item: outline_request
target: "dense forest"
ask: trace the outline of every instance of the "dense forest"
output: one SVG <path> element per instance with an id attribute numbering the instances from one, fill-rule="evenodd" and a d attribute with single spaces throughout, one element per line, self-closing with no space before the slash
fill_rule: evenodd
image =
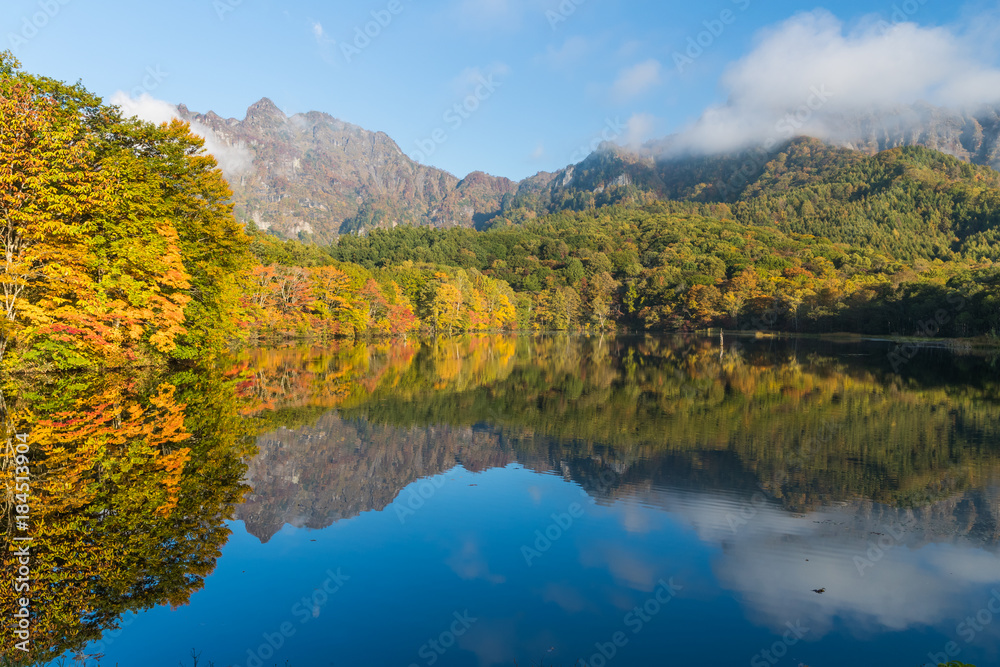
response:
<path id="1" fill-rule="evenodd" d="M 713 182 L 731 171 L 734 159 L 706 158 L 686 171 L 603 189 L 596 198 L 558 198 L 549 190 L 532 200 L 508 201 L 506 214 L 485 231 L 404 226 L 342 237 L 331 247 L 281 240 L 234 220 L 230 190 L 201 139 L 180 121 L 157 126 L 124 116 L 82 87 L 24 73 L 10 54 L 0 56 L 0 238 L 4 247 L 0 324 L 0 364 L 9 371 L 146 366 L 210 359 L 236 344 L 274 339 L 360 337 L 503 330 L 682 331 L 709 328 L 818 333 L 845 332 L 910 336 L 997 337 L 1000 332 L 1000 269 L 996 268 L 1000 174 L 926 149 L 897 149 L 871 157 L 804 139 L 793 141 L 726 202 Z M 579 183 L 601 165 L 596 156 L 579 166 Z"/>
<path id="2" fill-rule="evenodd" d="M 246 235 L 231 214 L 230 191 L 214 159 L 202 152 L 203 142 L 180 122 L 157 126 L 123 117 L 117 108 L 107 106 L 83 88 L 21 73 L 10 55 L 0 57 L 0 239 L 4 254 L 0 322 L 0 358 L 9 369 L 46 368 L 119 367 L 207 357 L 224 349 L 237 330 L 244 273 L 252 264 Z"/>
<path id="3" fill-rule="evenodd" d="M 657 186 L 685 200 L 660 200 L 634 183 L 608 189 L 591 199 L 545 197 L 520 202 L 486 231 L 400 227 L 341 237 L 333 247 L 319 248 L 292 241 L 281 243 L 252 229 L 256 257 L 265 265 L 310 268 L 331 265 L 363 274 L 390 294 L 401 292 L 420 322 L 438 331 L 480 330 L 484 320 L 523 330 L 608 330 L 679 331 L 709 327 L 814 333 L 843 332 L 913 336 L 996 337 L 1000 327 L 1000 273 L 995 265 L 1000 214 L 1000 174 L 924 148 L 895 149 L 872 157 L 801 138 L 774 157 L 734 201 L 711 201 L 714 187 Z M 720 178 L 734 167 L 732 159 L 703 159 L 704 171 L 685 172 L 700 178 Z M 495 321 L 496 299 L 479 287 L 485 279 L 500 280 L 506 315 Z M 586 161 L 575 178 L 587 180 Z M 444 286 L 453 308 L 439 297 Z M 439 318 L 441 312 L 453 314 L 444 324 Z M 284 293 L 281 279 L 272 289 Z M 506 302 L 515 308 L 511 319 Z"/>
<path id="4" fill-rule="evenodd" d="M 730 219 L 727 206 L 662 202 L 639 207 L 613 206 L 581 212 L 564 212 L 515 226 L 500 227 L 484 232 L 405 227 L 342 238 L 337 246 L 325 250 L 338 266 L 363 267 L 376 282 L 399 285 L 421 319 L 436 317 L 440 285 L 451 284 L 462 298 L 453 329 L 473 330 L 480 299 L 473 289 L 479 280 L 497 280 L 514 309 L 514 327 L 527 330 L 620 330 L 677 331 L 714 327 L 770 331 L 969 336 L 995 335 L 1000 329 L 1000 272 L 989 259 L 918 259 L 910 264 L 867 245 L 855 247 L 810 234 L 785 233 L 773 225 L 746 225 Z M 273 246 L 262 255 L 268 263 L 325 262 L 322 250 L 308 252 L 295 241 Z M 435 280 L 425 278 L 433 271 L 438 274 Z"/>

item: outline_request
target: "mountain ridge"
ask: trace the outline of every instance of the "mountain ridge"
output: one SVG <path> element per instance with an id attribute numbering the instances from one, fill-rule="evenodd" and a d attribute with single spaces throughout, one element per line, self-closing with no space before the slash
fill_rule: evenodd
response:
<path id="1" fill-rule="evenodd" d="M 177 107 L 181 119 L 207 127 L 224 143 L 252 153 L 252 166 L 237 175 L 227 174 L 233 193 L 237 218 L 280 237 L 332 243 L 342 234 L 364 234 L 373 229 L 425 224 L 436 228 L 483 228 L 499 220 L 517 223 L 562 210 L 659 199 L 712 202 L 735 202 L 765 173 L 767 165 L 800 138 L 794 138 L 767 152 L 758 147 L 724 154 L 669 156 L 672 137 L 649 142 L 637 150 L 606 143 L 580 162 L 553 172 L 540 172 L 519 182 L 475 170 L 462 179 L 444 170 L 413 161 L 387 133 L 363 128 L 318 111 L 286 115 L 266 96 L 250 106 L 243 120 L 193 112 L 182 104 Z M 870 155 L 905 146 L 923 146 L 977 165 L 1000 167 L 1000 109 L 984 108 L 972 113 L 921 104 L 833 119 L 838 139 L 821 141 L 832 149 Z"/>
<path id="2" fill-rule="evenodd" d="M 462 179 L 440 169 L 415 163 L 387 133 L 370 131 L 316 110 L 287 116 L 266 96 L 249 107 L 245 119 L 223 118 L 212 112 L 199 114 L 180 104 L 177 111 L 183 120 L 207 127 L 228 145 L 246 147 L 253 155 L 253 167 L 246 173 L 229 178 L 238 218 L 289 238 L 304 233 L 322 241 L 332 241 L 338 234 L 363 231 L 371 226 L 429 223 L 436 227 L 473 226 L 478 215 L 499 213 L 504 195 L 512 193 L 516 184 L 508 179 L 475 171 Z"/>

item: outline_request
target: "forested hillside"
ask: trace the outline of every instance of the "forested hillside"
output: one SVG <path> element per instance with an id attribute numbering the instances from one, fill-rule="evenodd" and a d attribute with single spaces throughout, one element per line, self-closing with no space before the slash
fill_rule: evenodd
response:
<path id="1" fill-rule="evenodd" d="M 923 147 L 902 147 L 870 156 L 857 151 L 832 147 L 815 139 L 799 138 L 770 154 L 756 152 L 656 162 L 650 158 L 642 160 L 625 151 L 605 148 L 559 177 L 546 189 L 518 195 L 492 226 L 523 222 L 545 214 L 568 210 L 580 211 L 610 205 L 640 205 L 666 200 L 728 204 L 726 215 L 743 224 L 773 226 L 783 231 L 821 236 L 837 242 L 873 248 L 901 259 L 997 259 L 1000 222 L 1000 174 L 988 167 L 977 166 Z"/>
<path id="2" fill-rule="evenodd" d="M 815 236 L 783 232 L 774 225 L 745 225 L 730 218 L 728 206 L 666 202 L 640 208 L 610 207 L 577 213 L 561 213 L 533 222 L 479 233 L 467 230 L 400 229 L 374 232 L 366 237 L 346 237 L 328 251 L 335 260 L 363 266 L 378 276 L 408 275 L 422 266 L 442 266 L 458 275 L 470 273 L 500 279 L 515 290 L 519 327 L 536 329 L 611 328 L 669 331 L 706 327 L 819 332 L 844 331 L 887 334 L 922 335 L 921 323 L 942 319 L 935 333 L 953 336 L 995 335 L 1000 328 L 1000 272 L 990 260 L 906 261 L 869 246 L 851 246 Z M 410 292 L 420 305 L 420 288 Z"/>
<path id="3" fill-rule="evenodd" d="M 8 370 L 144 366 L 209 359 L 235 344 L 272 339 L 358 337 L 505 330 L 675 331 L 717 327 L 766 331 L 829 332 L 967 337 L 1000 335 L 1000 269 L 996 268 L 1000 174 L 924 148 L 895 149 L 871 157 L 804 139 L 789 143 L 732 202 L 713 202 L 708 181 L 683 195 L 692 201 L 662 201 L 656 192 L 681 188 L 642 161 L 629 162 L 632 175 L 603 190 L 600 198 L 543 199 L 567 185 L 566 177 L 536 188 L 534 208 L 498 220 L 485 231 L 407 226 L 342 236 L 331 246 L 282 241 L 250 224 L 246 232 L 234 216 L 232 194 L 214 160 L 187 125 L 176 121 L 159 127 L 123 116 L 81 87 L 25 74 L 5 55 L 0 74 L 0 226 L 5 252 L 0 360 Z M 592 156 L 572 178 L 593 184 L 605 177 L 599 156 Z M 705 159 L 699 177 L 723 174 L 731 162 Z M 567 210 L 539 216 L 549 205 Z M 608 159 L 630 161 L 625 153 Z"/>

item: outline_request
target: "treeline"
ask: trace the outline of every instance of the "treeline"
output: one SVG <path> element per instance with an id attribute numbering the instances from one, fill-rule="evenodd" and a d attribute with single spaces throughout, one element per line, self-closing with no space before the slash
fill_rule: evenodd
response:
<path id="1" fill-rule="evenodd" d="M 502 281 L 513 289 L 518 328 L 538 330 L 607 329 L 674 331 L 712 327 L 800 332 L 832 332 L 969 337 L 1000 333 L 1000 271 L 990 259 L 905 262 L 871 247 L 853 247 L 811 235 L 794 234 L 759 225 L 744 225 L 727 218 L 729 207 L 700 208 L 701 213 L 683 212 L 686 205 L 669 202 L 641 207 L 610 207 L 582 212 L 563 212 L 532 222 L 480 232 L 403 227 L 341 238 L 338 245 L 315 253 L 318 260 L 359 266 L 374 274 L 387 275 L 445 267 Z M 294 262 L 301 246 L 293 241 L 272 250 L 268 260 Z"/>
<path id="2" fill-rule="evenodd" d="M 374 273 L 352 265 L 301 267 L 278 264 L 258 265 L 251 270 L 243 301 L 247 330 L 256 338 L 295 337 L 314 337 L 319 338 L 405 335 L 422 328 L 449 335 L 466 331 L 498 331 L 518 328 L 519 320 L 514 304 L 518 298 L 507 284 L 476 271 L 442 267 L 416 267 L 410 264 Z"/>
<path id="3" fill-rule="evenodd" d="M 203 358 L 224 349 L 237 330 L 243 275 L 251 263 L 247 237 L 227 203 L 232 195 L 213 158 L 202 151 L 203 141 L 180 122 L 156 126 L 127 118 L 81 87 L 23 73 L 9 53 L 0 55 L 0 236 L 4 265 L 0 280 L 0 358 L 6 367 L 21 371 L 36 368 L 122 367 Z"/>

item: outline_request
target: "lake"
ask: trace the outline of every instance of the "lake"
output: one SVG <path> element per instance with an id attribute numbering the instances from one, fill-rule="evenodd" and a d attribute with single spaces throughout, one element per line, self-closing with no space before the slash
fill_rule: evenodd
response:
<path id="1" fill-rule="evenodd" d="M 10 435 L 29 434 L 32 489 L 29 525 L 6 533 L 30 537 L 31 659 L 45 663 L 76 651 L 80 664 L 163 667 L 198 664 L 222 667 L 585 665 L 913 666 L 955 659 L 981 666 L 1000 664 L 1000 362 L 995 355 L 925 346 L 901 358 L 887 342 L 726 337 L 483 336 L 247 351 L 210 369 L 31 381 L 5 387 Z M 5 620 L 21 608 L 9 593 L 3 597 Z M 9 630 L 3 654 L 18 659 Z"/>

